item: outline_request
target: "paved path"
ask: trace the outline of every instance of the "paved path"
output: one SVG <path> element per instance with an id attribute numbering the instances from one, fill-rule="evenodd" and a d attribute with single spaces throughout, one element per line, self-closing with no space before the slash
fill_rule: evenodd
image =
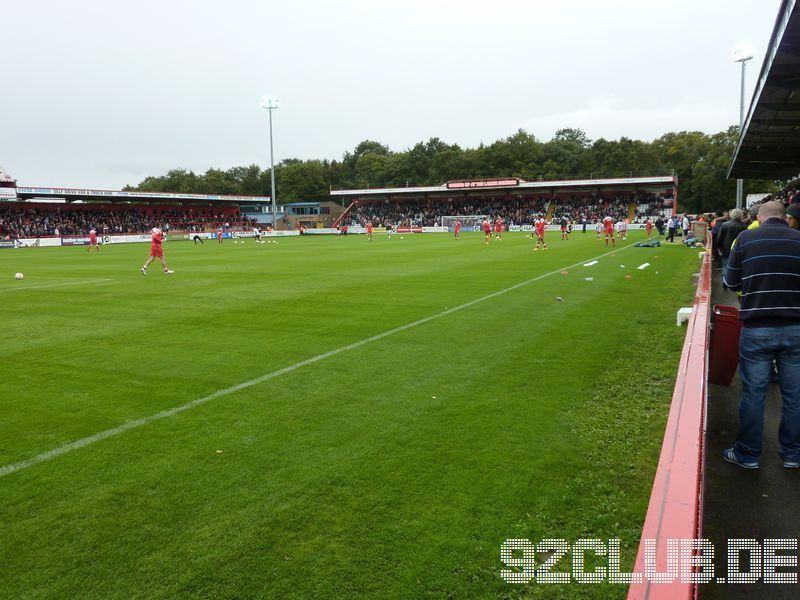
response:
<path id="1" fill-rule="evenodd" d="M 704 496 L 703 503 L 703 537 L 711 540 L 715 547 L 717 576 L 726 576 L 727 540 L 734 538 L 752 538 L 763 544 L 763 539 L 776 538 L 800 539 L 800 470 L 785 470 L 778 455 L 777 434 L 780 415 L 781 400 L 778 384 L 771 384 L 767 404 L 764 439 L 765 445 L 758 470 L 748 471 L 723 461 L 722 450 L 731 446 L 738 430 L 738 402 L 741 386 L 738 373 L 730 387 L 709 385 Z M 707 584 L 700 586 L 699 599 L 704 600 L 748 598 L 776 600 L 800 598 L 800 584 Z M 714 270 L 712 274 L 712 303 L 738 306 L 735 294 L 723 290 L 721 284 L 721 272 Z M 800 567 L 797 563 L 799 550 L 786 552 L 794 556 L 795 565 L 777 570 L 800 574 Z"/>

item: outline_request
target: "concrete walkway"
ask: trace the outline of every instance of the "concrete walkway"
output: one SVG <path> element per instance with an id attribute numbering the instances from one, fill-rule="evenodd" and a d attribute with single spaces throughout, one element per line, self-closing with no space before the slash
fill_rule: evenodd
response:
<path id="1" fill-rule="evenodd" d="M 763 540 L 773 538 L 787 538 L 800 539 L 800 470 L 784 470 L 778 451 L 777 440 L 781 406 L 780 392 L 777 383 L 771 384 L 767 404 L 764 434 L 764 451 L 761 457 L 759 470 L 746 470 L 722 460 L 722 450 L 733 445 L 738 429 L 738 405 L 741 383 L 737 374 L 730 387 L 708 385 L 707 430 L 703 508 L 703 537 L 710 540 L 715 548 L 715 575 L 725 577 L 727 569 L 727 541 L 734 538 L 748 538 L 756 540 L 763 546 Z M 699 596 L 700 600 L 731 599 L 761 599 L 778 600 L 800 598 L 800 584 L 764 584 L 760 582 L 755 584 L 727 584 L 713 583 L 700 585 Z M 713 270 L 712 275 L 712 304 L 738 306 L 736 295 L 721 288 L 721 271 Z M 784 552 L 795 557 L 795 566 L 779 567 L 778 571 L 800 574 L 800 567 L 797 563 L 799 550 Z M 741 570 L 747 571 L 746 559 L 743 558 Z"/>

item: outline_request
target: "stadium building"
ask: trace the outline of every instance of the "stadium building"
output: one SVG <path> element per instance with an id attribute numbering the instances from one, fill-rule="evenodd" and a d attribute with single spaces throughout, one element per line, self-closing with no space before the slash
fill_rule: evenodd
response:
<path id="1" fill-rule="evenodd" d="M 362 224 L 368 221 L 391 224 L 421 231 L 423 227 L 452 226 L 452 217 L 471 217 L 478 222 L 480 218 L 501 216 L 511 228 L 529 225 L 541 214 L 549 222 L 564 215 L 575 223 L 592 223 L 612 212 L 620 219 L 627 219 L 632 223 L 643 222 L 649 217 L 667 219 L 678 210 L 678 177 L 674 174 L 657 176 L 596 179 L 570 179 L 547 181 L 527 181 L 514 177 L 452 181 L 436 186 L 331 190 L 331 196 L 342 200 L 348 205 L 339 222 Z"/>

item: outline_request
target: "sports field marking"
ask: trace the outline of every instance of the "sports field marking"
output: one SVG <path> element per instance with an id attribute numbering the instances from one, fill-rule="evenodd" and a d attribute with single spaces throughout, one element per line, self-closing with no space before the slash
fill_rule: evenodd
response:
<path id="1" fill-rule="evenodd" d="M 145 417 L 127 422 L 117 427 L 102 431 L 40 454 L 28 459 L 0 467 L 0 477 L 11 474 L 105 439 L 165 418 L 171 417 L 218 398 L 232 394 L 334 356 L 427 323 L 515 290 L 550 276 L 561 273 L 561 271 L 582 265 L 583 260 L 571 265 L 559 268 L 451 308 L 318 355 L 247 381 L 217 391 L 179 406 Z M 633 247 L 632 243 L 599 255 L 595 259 L 602 258 L 618 251 Z"/>
<path id="2" fill-rule="evenodd" d="M 33 286 L 25 286 L 24 284 L 20 286 L 10 286 L 0 289 L 0 292 L 23 290 L 29 290 L 47 288 L 96 283 L 114 281 L 114 279 L 108 278 L 93 278 L 91 279 L 83 279 L 76 281 L 54 284 L 49 284 Z"/>

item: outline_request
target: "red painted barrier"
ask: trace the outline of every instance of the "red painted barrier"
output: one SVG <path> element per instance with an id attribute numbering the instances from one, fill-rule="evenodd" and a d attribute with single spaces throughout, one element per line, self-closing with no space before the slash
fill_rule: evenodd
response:
<path id="1" fill-rule="evenodd" d="M 656 572 L 666 572 L 667 540 L 695 539 L 701 537 L 702 523 L 702 500 L 706 391 L 709 332 L 711 255 L 707 253 L 703 258 L 699 280 L 680 361 L 669 415 L 659 461 L 633 572 L 645 574 L 645 540 L 656 540 Z M 683 581 L 680 573 L 673 583 L 654 583 L 644 576 L 641 582 L 630 584 L 628 599 L 671 600 L 688 600 L 697 597 L 697 584 Z"/>

